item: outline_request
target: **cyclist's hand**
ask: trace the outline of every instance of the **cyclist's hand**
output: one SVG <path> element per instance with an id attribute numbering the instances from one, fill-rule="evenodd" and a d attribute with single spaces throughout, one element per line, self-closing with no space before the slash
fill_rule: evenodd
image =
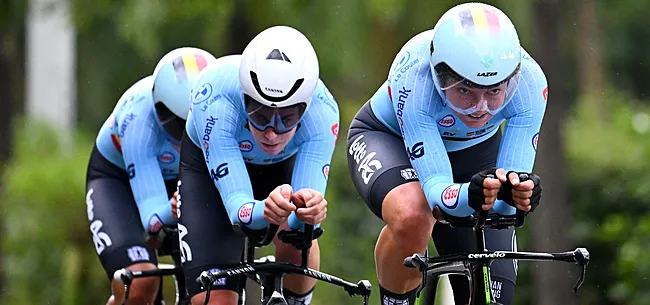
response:
<path id="1" fill-rule="evenodd" d="M 284 184 L 277 187 L 270 193 L 269 197 L 265 200 L 264 217 L 269 223 L 280 225 L 287 221 L 287 217 L 296 209 L 296 206 L 290 202 L 293 194 L 292 186 Z"/>
<path id="2" fill-rule="evenodd" d="M 327 207 L 327 202 L 321 193 L 312 189 L 302 189 L 292 195 L 292 202 L 298 207 L 296 214 L 297 218 L 307 224 L 316 225 L 322 222 L 326 217 Z"/>
<path id="3" fill-rule="evenodd" d="M 482 171 L 472 176 L 468 190 L 468 202 L 471 207 L 477 211 L 484 210 L 489 210 L 493 207 L 502 184 L 502 181 L 506 181 L 505 170 L 500 168 L 501 169 L 490 169 Z"/>
<path id="4" fill-rule="evenodd" d="M 180 205 L 178 201 L 178 191 L 176 191 L 173 195 L 172 199 L 171 200 L 172 215 L 174 219 L 178 219 L 180 215 L 179 211 L 179 207 Z"/>
<path id="5" fill-rule="evenodd" d="M 509 183 L 505 183 L 499 194 L 499 199 L 501 199 L 520 210 L 528 212 L 532 211 L 539 203 L 541 196 L 541 192 L 542 190 L 539 177 L 532 173 L 520 173 L 513 171 L 507 173 Z"/>
<path id="6" fill-rule="evenodd" d="M 164 225 L 160 218 L 157 214 L 153 214 L 150 219 L 148 227 L 145 233 L 145 241 L 147 245 L 151 248 L 156 249 L 161 247 L 164 240 L 166 236 L 166 232 L 162 229 Z"/>

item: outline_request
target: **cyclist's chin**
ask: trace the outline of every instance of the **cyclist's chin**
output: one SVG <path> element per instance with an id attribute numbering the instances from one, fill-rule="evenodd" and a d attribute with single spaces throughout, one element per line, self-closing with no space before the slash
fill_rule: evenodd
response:
<path id="1" fill-rule="evenodd" d="M 472 115 L 464 115 L 457 113 L 455 113 L 458 118 L 468 127 L 473 128 L 479 128 L 484 126 L 493 116 L 487 112 L 482 115 L 477 117 L 478 116 Z"/>
<path id="2" fill-rule="evenodd" d="M 283 151 L 287 144 L 287 142 L 282 142 L 277 144 L 273 144 L 267 143 L 261 142 L 263 143 L 259 143 L 260 148 L 262 152 L 268 155 L 276 155 Z"/>

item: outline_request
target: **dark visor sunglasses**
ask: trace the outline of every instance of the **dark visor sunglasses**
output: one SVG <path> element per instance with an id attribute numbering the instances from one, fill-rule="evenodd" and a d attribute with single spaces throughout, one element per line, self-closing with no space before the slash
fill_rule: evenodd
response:
<path id="1" fill-rule="evenodd" d="M 281 108 L 269 107 L 258 102 L 248 95 L 244 94 L 245 109 L 249 120 L 252 126 L 262 132 L 268 128 L 273 128 L 276 134 L 282 134 L 291 131 L 300 121 L 308 105 L 304 102 Z"/>

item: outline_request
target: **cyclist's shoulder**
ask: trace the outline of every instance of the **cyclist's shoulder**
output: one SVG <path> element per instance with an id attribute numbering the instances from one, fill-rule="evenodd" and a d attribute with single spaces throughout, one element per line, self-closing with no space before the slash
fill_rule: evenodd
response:
<path id="1" fill-rule="evenodd" d="M 536 111 L 541 117 L 545 108 L 548 92 L 548 84 L 547 79 L 540 65 L 522 48 L 522 52 L 521 73 L 516 93 L 512 98 L 512 102 L 508 107 L 508 113 L 514 114 L 531 110 Z"/>
<path id="2" fill-rule="evenodd" d="M 414 82 L 427 81 L 430 76 L 430 68 L 429 61 L 431 53 L 431 40 L 433 36 L 433 30 L 427 30 L 416 35 L 409 40 L 398 52 L 391 65 L 388 77 L 389 85 L 393 85 L 400 80 L 405 80 L 404 76 L 408 74 L 421 75 L 425 77 L 409 77 L 409 82 Z"/>
<path id="3" fill-rule="evenodd" d="M 190 97 L 192 110 L 195 111 L 199 109 L 204 111 L 221 98 L 232 102 L 240 99 L 242 92 L 239 80 L 239 67 L 241 60 L 241 55 L 227 55 L 218 59 L 212 64 L 208 65 L 199 75 L 193 84 Z"/>
<path id="4" fill-rule="evenodd" d="M 314 112 L 309 110 L 314 109 L 327 108 L 331 110 L 331 113 L 324 113 L 324 115 L 335 115 L 338 116 L 339 110 L 337 102 L 322 80 L 319 80 L 313 94 L 312 93 L 311 104 L 307 111 L 307 115 Z M 320 115 L 323 115 L 321 112 Z"/>
<path id="5" fill-rule="evenodd" d="M 543 79 L 546 83 L 546 77 L 544 73 L 542 68 L 534 58 L 522 47 L 521 50 L 522 57 L 521 66 L 521 77 L 526 81 L 538 81 Z"/>
<path id="6" fill-rule="evenodd" d="M 146 76 L 135 83 L 126 90 L 119 99 L 114 111 L 115 119 L 119 124 L 126 120 L 132 120 L 137 117 L 142 118 L 146 118 L 153 108 L 153 99 L 152 95 L 153 81 L 153 76 Z"/>

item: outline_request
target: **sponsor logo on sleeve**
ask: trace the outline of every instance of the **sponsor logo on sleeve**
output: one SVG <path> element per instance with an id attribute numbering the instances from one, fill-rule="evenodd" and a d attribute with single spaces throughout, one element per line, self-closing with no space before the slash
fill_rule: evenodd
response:
<path id="1" fill-rule="evenodd" d="M 330 167 L 330 164 L 325 164 L 322 168 L 323 176 L 324 174 L 325 179 L 328 179 Z"/>
<path id="2" fill-rule="evenodd" d="M 453 209 L 457 207 L 458 203 L 459 196 L 460 190 L 462 184 L 454 184 L 450 186 L 449 186 L 443 191 L 442 196 L 442 203 L 448 208 Z"/>
<path id="3" fill-rule="evenodd" d="M 205 83 L 198 88 L 196 92 L 193 93 L 193 104 L 199 104 L 204 101 L 211 96 L 213 89 L 210 83 Z"/>
<path id="4" fill-rule="evenodd" d="M 254 204 L 254 202 L 249 202 L 241 206 L 238 212 L 238 217 L 240 222 L 247 225 L 251 223 L 252 221 L 252 216 Z"/>

